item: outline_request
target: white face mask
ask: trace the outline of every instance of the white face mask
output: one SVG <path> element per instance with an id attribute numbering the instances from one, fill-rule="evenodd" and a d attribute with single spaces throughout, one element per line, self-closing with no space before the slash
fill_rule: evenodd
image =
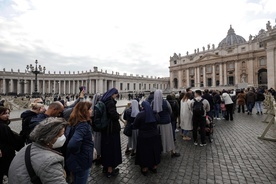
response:
<path id="1" fill-rule="evenodd" d="M 53 144 L 52 148 L 58 148 L 62 147 L 66 140 L 66 139 L 65 135 L 60 136 L 62 137 L 58 137 L 58 138 L 54 144 Z"/>

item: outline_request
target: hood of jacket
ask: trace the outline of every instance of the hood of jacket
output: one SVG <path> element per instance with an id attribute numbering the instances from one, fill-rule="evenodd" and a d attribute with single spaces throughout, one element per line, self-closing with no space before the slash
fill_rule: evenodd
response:
<path id="1" fill-rule="evenodd" d="M 23 112 L 20 117 L 23 119 L 25 119 L 27 117 L 36 115 L 36 113 L 30 110 L 27 110 Z"/>

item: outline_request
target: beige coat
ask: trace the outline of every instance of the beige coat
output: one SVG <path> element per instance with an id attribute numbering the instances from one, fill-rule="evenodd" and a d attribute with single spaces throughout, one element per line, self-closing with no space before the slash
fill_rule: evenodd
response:
<path id="1" fill-rule="evenodd" d="M 181 100 L 180 105 L 180 125 L 181 129 L 187 130 L 191 130 L 193 129 L 192 120 L 192 112 L 190 108 L 190 106 L 191 100 L 189 99 L 186 101 Z"/>

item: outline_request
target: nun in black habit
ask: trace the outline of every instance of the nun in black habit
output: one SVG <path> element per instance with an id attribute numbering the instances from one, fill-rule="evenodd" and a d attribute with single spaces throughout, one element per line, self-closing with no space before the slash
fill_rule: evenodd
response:
<path id="1" fill-rule="evenodd" d="M 139 131 L 137 141 L 137 147 L 135 164 L 140 165 L 141 169 L 141 173 L 146 176 L 148 172 L 148 170 L 150 170 L 154 173 L 158 172 L 157 171 L 157 166 L 160 162 L 160 156 L 162 151 L 162 147 L 161 138 L 159 132 L 157 128 L 157 122 L 159 121 L 159 117 L 157 113 L 153 111 L 149 103 L 150 102 L 146 101 L 142 102 L 142 110 L 136 117 L 133 124 L 133 127 L 138 129 Z"/>
<path id="2" fill-rule="evenodd" d="M 122 163 L 121 145 L 120 134 L 121 126 L 120 128 L 119 117 L 119 113 L 117 112 L 116 105 L 117 101 L 115 99 L 118 95 L 118 91 L 116 88 L 112 88 L 105 93 L 101 99 L 101 101 L 105 104 L 106 108 L 107 116 L 109 120 L 109 124 L 107 128 L 101 132 L 101 156 L 102 158 L 103 172 L 107 174 L 105 175 L 109 178 L 113 176 L 115 176 L 119 174 L 119 170 L 117 166 Z"/>

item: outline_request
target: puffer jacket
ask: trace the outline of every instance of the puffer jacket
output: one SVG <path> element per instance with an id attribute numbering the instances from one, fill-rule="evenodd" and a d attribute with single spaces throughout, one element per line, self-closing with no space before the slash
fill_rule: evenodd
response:
<path id="1" fill-rule="evenodd" d="M 74 133 L 70 139 L 67 146 L 66 155 L 66 165 L 68 169 L 72 172 L 76 172 L 85 170 L 91 167 L 92 166 L 93 156 L 94 145 L 92 139 L 92 132 L 90 124 L 87 122 L 80 122 L 72 128 L 74 128 Z M 68 139 L 71 127 L 67 127 L 66 130 L 65 135 L 67 139 Z"/>
<path id="2" fill-rule="evenodd" d="M 34 170 L 36 174 L 44 184 L 49 183 L 47 184 L 53 183 L 66 184 L 66 178 L 64 168 L 64 158 L 57 152 L 49 148 L 40 145 L 36 143 L 32 143 L 30 155 L 31 155 L 31 163 Z M 31 184 L 30 178 L 25 164 L 25 152 L 27 145 L 17 153 L 12 162 L 9 169 L 9 184 Z"/>

